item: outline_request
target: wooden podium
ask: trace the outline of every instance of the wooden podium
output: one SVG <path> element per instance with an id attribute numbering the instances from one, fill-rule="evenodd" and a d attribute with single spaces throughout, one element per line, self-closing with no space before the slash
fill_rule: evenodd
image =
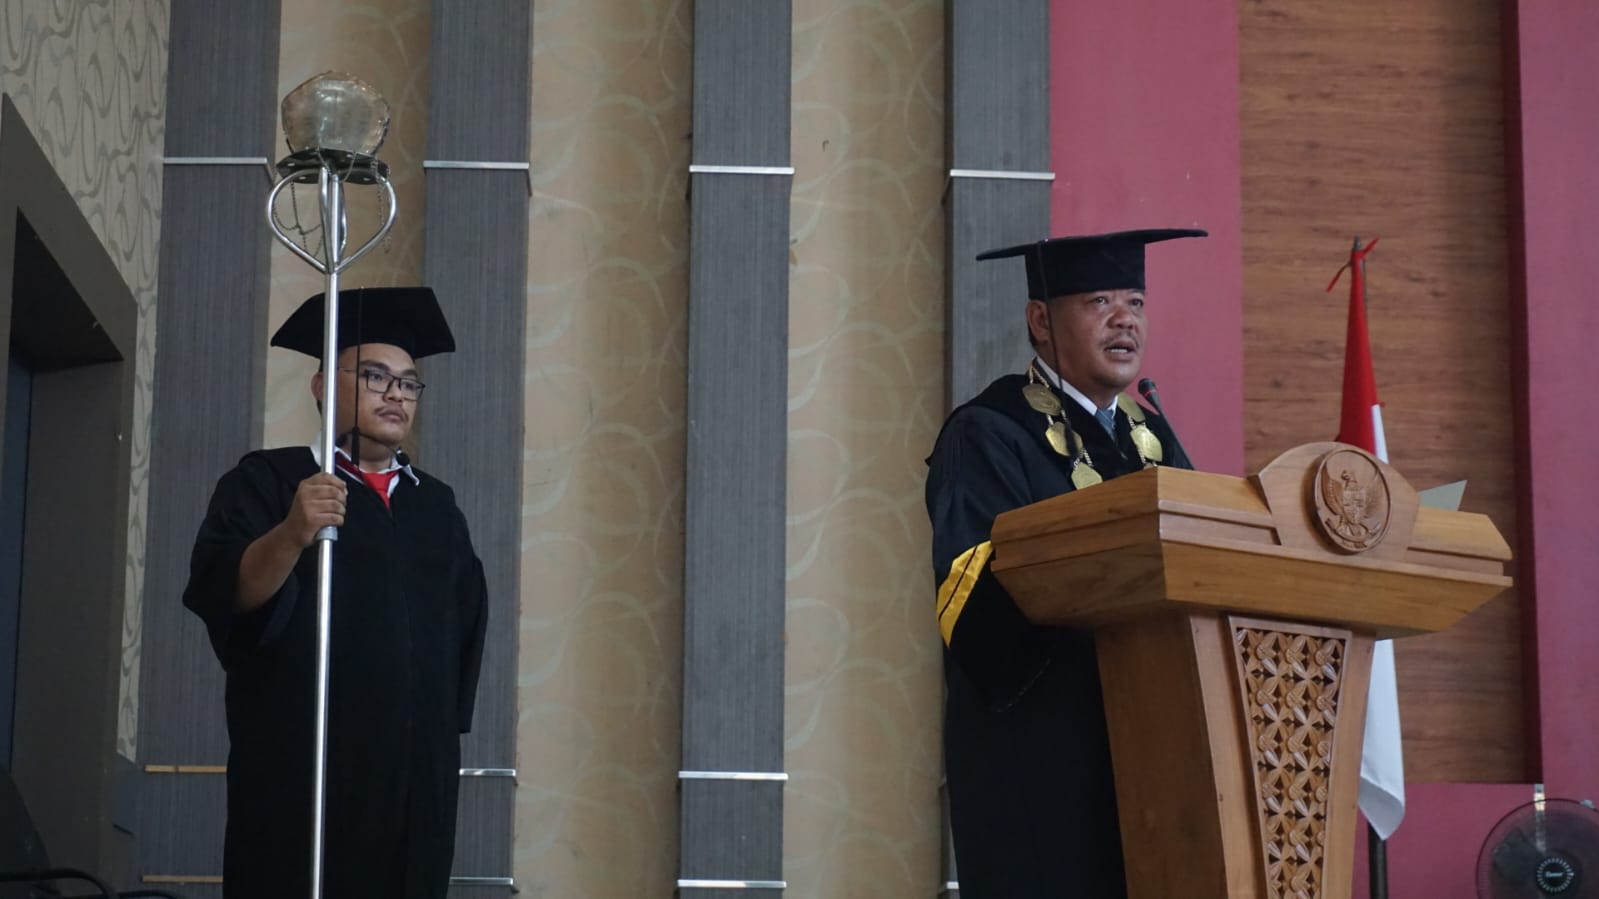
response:
<path id="1" fill-rule="evenodd" d="M 1351 894 L 1360 757 L 1373 641 L 1435 631 L 1450 626 L 1511 585 L 1503 570 L 1510 548 L 1486 516 L 1419 507 L 1417 493 L 1395 470 L 1363 451 L 1343 444 L 1323 443 L 1294 448 L 1248 479 L 1163 468 L 1147 470 L 1003 514 L 992 528 L 995 574 L 1032 622 L 1094 629 L 1112 748 L 1129 899 L 1347 898 Z"/>

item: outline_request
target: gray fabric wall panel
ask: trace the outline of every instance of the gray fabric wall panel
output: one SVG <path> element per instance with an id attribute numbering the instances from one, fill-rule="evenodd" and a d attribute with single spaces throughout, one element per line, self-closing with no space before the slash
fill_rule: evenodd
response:
<path id="1" fill-rule="evenodd" d="M 259 444 L 265 346 L 266 246 L 259 225 L 266 186 L 260 171 L 242 168 L 169 167 L 166 173 L 160 303 L 152 426 L 144 617 L 140 758 L 141 763 L 224 765 L 227 749 L 223 702 L 223 675 L 201 623 L 180 604 L 191 544 L 216 479 L 243 454 Z M 220 874 L 220 832 L 224 819 L 222 778 L 211 775 L 209 784 L 190 783 L 186 776 L 145 775 L 140 806 L 141 868 L 151 874 Z M 238 284 L 237 295 L 222 299 L 213 289 L 216 284 Z M 190 789 L 209 790 L 216 801 L 196 804 Z M 217 246 L 226 235 L 245 235 L 236 244 Z"/>
<path id="2" fill-rule="evenodd" d="M 682 805 L 685 820 L 696 822 L 697 839 L 684 841 L 681 877 L 687 879 L 725 879 L 780 880 L 782 868 L 782 840 L 770 838 L 771 821 L 781 821 L 784 784 L 779 782 L 745 782 L 690 780 L 681 783 Z M 684 899 L 703 895 L 707 899 L 727 895 L 727 891 L 684 888 L 680 894 Z M 780 891 L 772 890 L 767 892 L 774 896 L 781 895 Z M 739 891 L 741 898 L 752 891 Z"/>
<path id="3" fill-rule="evenodd" d="M 1049 2 L 1043 0 L 958 0 L 951 5 L 949 105 L 951 168 L 964 170 L 1041 173 L 1051 171 L 1049 88 Z M 965 401 L 998 375 L 1015 370 L 1027 351 L 1021 308 L 1026 300 L 1024 266 L 1019 260 L 978 263 L 973 257 L 985 250 L 1048 237 L 1050 220 L 1051 181 L 954 177 L 950 192 L 950 273 L 948 397 L 951 407 Z"/>
<path id="4" fill-rule="evenodd" d="M 164 172 L 155 363 L 152 396 L 139 743 L 140 764 L 223 765 L 227 759 L 221 671 L 200 623 L 180 605 L 192 543 L 216 479 L 261 441 L 267 335 L 268 253 L 271 239 L 262 210 L 270 186 L 260 167 L 167 165 Z M 221 4 L 202 0 L 173 0 L 171 12 L 165 154 L 170 157 L 252 157 L 272 154 L 281 14 L 278 0 Z M 145 874 L 218 875 L 221 871 L 220 835 L 223 824 L 223 779 L 216 775 L 142 774 L 139 801 L 140 868 Z M 193 896 L 220 895 L 220 889 L 200 886 L 186 892 Z"/>
<path id="5" fill-rule="evenodd" d="M 686 450 L 682 770 L 771 773 L 783 771 L 788 305 L 791 175 L 698 172 L 691 175 L 689 347 Z M 788 0 L 697 0 L 694 23 L 693 164 L 699 166 L 786 168 L 790 157 L 792 9 Z M 680 782 L 680 880 L 776 881 L 782 880 L 782 781 L 686 780 Z M 725 891 L 682 888 L 682 897 L 713 896 Z"/>
<path id="6" fill-rule="evenodd" d="M 489 595 L 489 626 L 472 730 L 462 743 L 463 767 L 510 767 L 515 765 L 516 627 L 519 615 L 520 477 L 523 440 L 523 390 L 527 224 L 527 198 L 523 173 L 435 170 L 428 174 L 425 282 L 435 288 L 457 341 L 457 352 L 424 360 L 424 378 L 430 385 L 420 417 L 419 466 L 452 484 L 484 566 Z M 510 873 L 513 823 L 513 783 L 507 779 L 465 778 L 461 784 L 454 874 L 472 876 L 506 876 Z M 515 477 L 516 489 L 506 489 L 506 477 Z M 483 896 L 483 888 L 464 888 Z"/>
<path id="7" fill-rule="evenodd" d="M 450 483 L 471 530 L 474 546 L 484 566 L 489 598 L 489 621 L 472 731 L 462 742 L 462 766 L 508 768 L 515 765 L 516 636 L 520 605 L 519 560 L 520 549 L 527 224 L 528 200 L 522 172 L 435 170 L 429 172 L 424 282 L 435 288 L 456 339 L 457 352 L 423 360 L 424 378 L 429 385 L 419 420 L 418 466 Z M 454 873 L 475 876 L 508 876 L 511 868 L 513 810 L 512 791 L 469 779 L 462 787 Z"/>
<path id="8" fill-rule="evenodd" d="M 1049 93 L 1050 17 L 1048 0 L 953 0 L 949 14 L 949 78 L 947 86 L 951 169 L 981 172 L 1044 173 L 1052 171 Z M 1001 375 L 1020 370 L 1029 354 L 1023 311 L 1027 297 L 1024 262 L 1018 259 L 977 262 L 974 257 L 985 250 L 1048 238 L 1051 218 L 1051 180 L 953 176 L 949 193 L 949 299 L 946 337 L 948 408 L 964 403 Z M 946 806 L 944 869 L 945 896 L 957 899 L 960 894 Z"/>
<path id="9" fill-rule="evenodd" d="M 511 822 L 506 813 L 514 807 L 515 782 L 509 778 L 466 777 L 461 779 L 457 822 L 458 820 L 453 875 L 488 877 L 508 876 L 510 872 L 507 861 L 510 845 Z"/>
<path id="10" fill-rule="evenodd" d="M 173 812 L 164 828 L 142 829 L 140 836 L 140 848 L 145 874 L 175 876 L 220 875 L 222 871 L 223 826 L 226 816 L 226 791 L 225 776 L 220 774 L 169 774 L 147 774 L 147 791 L 160 796 Z"/>
<path id="11" fill-rule="evenodd" d="M 268 258 L 262 207 L 268 187 L 259 170 L 243 167 L 170 166 L 165 173 L 162 258 L 153 398 L 145 604 L 146 655 L 140 678 L 146 701 L 142 703 L 140 751 L 142 761 L 157 764 L 224 764 L 227 745 L 221 704 L 223 675 L 200 621 L 180 605 L 192 543 L 216 480 L 260 441 L 266 344 L 265 298 Z M 229 294 L 219 294 L 216 285 L 231 285 Z"/>
<path id="12" fill-rule="evenodd" d="M 1024 262 L 1021 258 L 976 262 L 974 257 L 985 250 L 1047 238 L 1050 218 L 1050 182 L 1038 181 L 956 178 L 950 190 L 950 219 L 951 297 L 947 335 L 949 403 L 952 407 L 968 400 L 999 375 L 1020 370 L 1029 352 L 1022 312 L 1027 298 Z"/>
<path id="13" fill-rule="evenodd" d="M 159 316 L 154 377 L 144 615 L 144 652 L 141 678 L 140 763 L 224 765 L 227 745 L 223 703 L 223 674 L 200 621 L 180 605 L 191 545 L 216 480 L 244 454 L 260 445 L 266 341 L 267 239 L 262 211 L 267 185 L 259 170 L 245 167 L 168 166 L 165 176 Z M 147 873 L 219 874 L 222 857 L 203 835 L 222 828 L 223 818 L 191 806 L 169 775 L 144 775 L 140 818 L 142 870 Z M 177 844 L 171 856 L 158 859 L 149 854 L 152 843 L 175 835 L 199 836 L 202 841 Z M 231 285 L 229 294 L 220 294 L 217 285 Z"/>
<path id="14" fill-rule="evenodd" d="M 790 160 L 790 104 L 792 9 L 790 0 L 697 0 L 695 4 L 693 135 L 692 158 L 696 165 L 783 166 Z"/>
<path id="15" fill-rule="evenodd" d="M 281 16 L 279 0 L 171 0 L 165 136 L 165 155 L 172 157 L 247 157 L 273 153 Z M 163 254 L 170 245 L 163 241 Z"/>
<path id="16" fill-rule="evenodd" d="M 948 86 L 952 168 L 1016 171 L 1046 171 L 1050 170 L 1049 115 L 1049 0 L 954 0 L 950 12 L 950 78 Z"/>
<path id="17" fill-rule="evenodd" d="M 472 732 L 462 743 L 463 766 L 506 769 L 515 766 L 517 627 L 520 611 L 521 470 L 524 441 L 525 331 L 529 201 L 526 172 L 433 168 L 427 174 L 424 282 L 435 289 L 456 339 L 457 352 L 425 360 L 429 389 L 419 419 L 418 464 L 453 485 L 484 567 L 489 594 L 489 623 Z M 456 162 L 526 162 L 531 86 L 531 4 L 521 0 L 433 0 L 427 159 Z M 512 869 L 514 782 L 499 778 L 466 778 L 461 786 L 454 874 L 472 877 L 507 877 Z M 450 896 L 508 896 L 508 887 L 451 887 Z"/>
<path id="18" fill-rule="evenodd" d="M 451 485 L 471 529 L 474 545 L 483 562 L 489 590 L 489 629 L 472 733 L 463 742 L 464 767 L 512 767 L 514 754 L 516 626 L 519 617 L 520 481 L 523 448 L 526 266 L 528 197 L 522 172 L 433 170 L 428 173 L 424 281 L 435 289 L 457 342 L 457 352 L 424 359 L 422 366 L 428 387 L 419 414 L 418 465 Z"/>
<path id="19" fill-rule="evenodd" d="M 429 112 L 427 159 L 525 162 L 528 154 L 531 63 L 531 2 L 527 0 L 434 0 L 432 11 Z"/>
<path id="20" fill-rule="evenodd" d="M 158 888 L 173 892 L 181 896 L 185 899 L 223 899 L 222 886 L 218 884 L 203 883 L 193 884 L 188 883 L 180 884 L 163 884 L 144 884 L 145 888 Z"/>
<path id="21" fill-rule="evenodd" d="M 691 249 L 685 565 L 685 634 L 683 767 L 692 771 L 782 771 L 787 388 L 789 177 L 760 175 L 694 175 Z"/>

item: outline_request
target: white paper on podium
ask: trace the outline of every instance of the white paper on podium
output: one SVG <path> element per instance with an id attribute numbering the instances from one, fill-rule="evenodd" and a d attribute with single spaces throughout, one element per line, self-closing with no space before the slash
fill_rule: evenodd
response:
<path id="1" fill-rule="evenodd" d="M 1359 789 L 1359 807 L 1380 837 L 1387 840 L 1403 820 L 1405 801 L 1402 746 L 1392 641 L 1384 640 L 1375 642 L 1368 695 Z M 1460 481 L 1419 492 L 1421 505 L 1453 511 L 1458 510 L 1466 482 Z"/>

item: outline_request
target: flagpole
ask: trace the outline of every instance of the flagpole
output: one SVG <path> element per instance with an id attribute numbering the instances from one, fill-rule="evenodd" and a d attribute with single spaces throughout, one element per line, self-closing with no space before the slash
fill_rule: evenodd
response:
<path id="1" fill-rule="evenodd" d="M 1388 899 L 1388 885 L 1386 843 L 1372 823 L 1368 820 L 1367 824 L 1369 899 Z M 1360 239 L 1357 234 L 1353 239 L 1351 276 L 1363 289 L 1365 261 L 1359 254 L 1362 248 Z M 1362 288 L 1361 297 L 1364 302 L 1364 292 Z"/>
<path id="2" fill-rule="evenodd" d="M 1374 826 L 1369 821 L 1367 825 L 1368 837 L 1369 896 L 1373 899 L 1387 899 L 1388 893 L 1386 842 L 1378 833 Z"/>

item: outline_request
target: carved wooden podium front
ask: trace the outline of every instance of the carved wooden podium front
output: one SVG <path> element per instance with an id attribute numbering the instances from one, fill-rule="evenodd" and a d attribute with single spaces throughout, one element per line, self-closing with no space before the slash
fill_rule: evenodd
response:
<path id="1" fill-rule="evenodd" d="M 1502 570 L 1510 549 L 1486 516 L 1420 507 L 1416 491 L 1395 470 L 1357 448 L 1327 442 L 1291 449 L 1250 479 L 1161 468 L 1150 469 L 1000 515 L 992 531 L 995 574 L 1032 622 L 1094 629 L 1111 742 L 1130 899 L 1346 898 L 1351 894 L 1359 768 L 1373 641 L 1435 631 L 1451 625 L 1511 585 Z"/>

